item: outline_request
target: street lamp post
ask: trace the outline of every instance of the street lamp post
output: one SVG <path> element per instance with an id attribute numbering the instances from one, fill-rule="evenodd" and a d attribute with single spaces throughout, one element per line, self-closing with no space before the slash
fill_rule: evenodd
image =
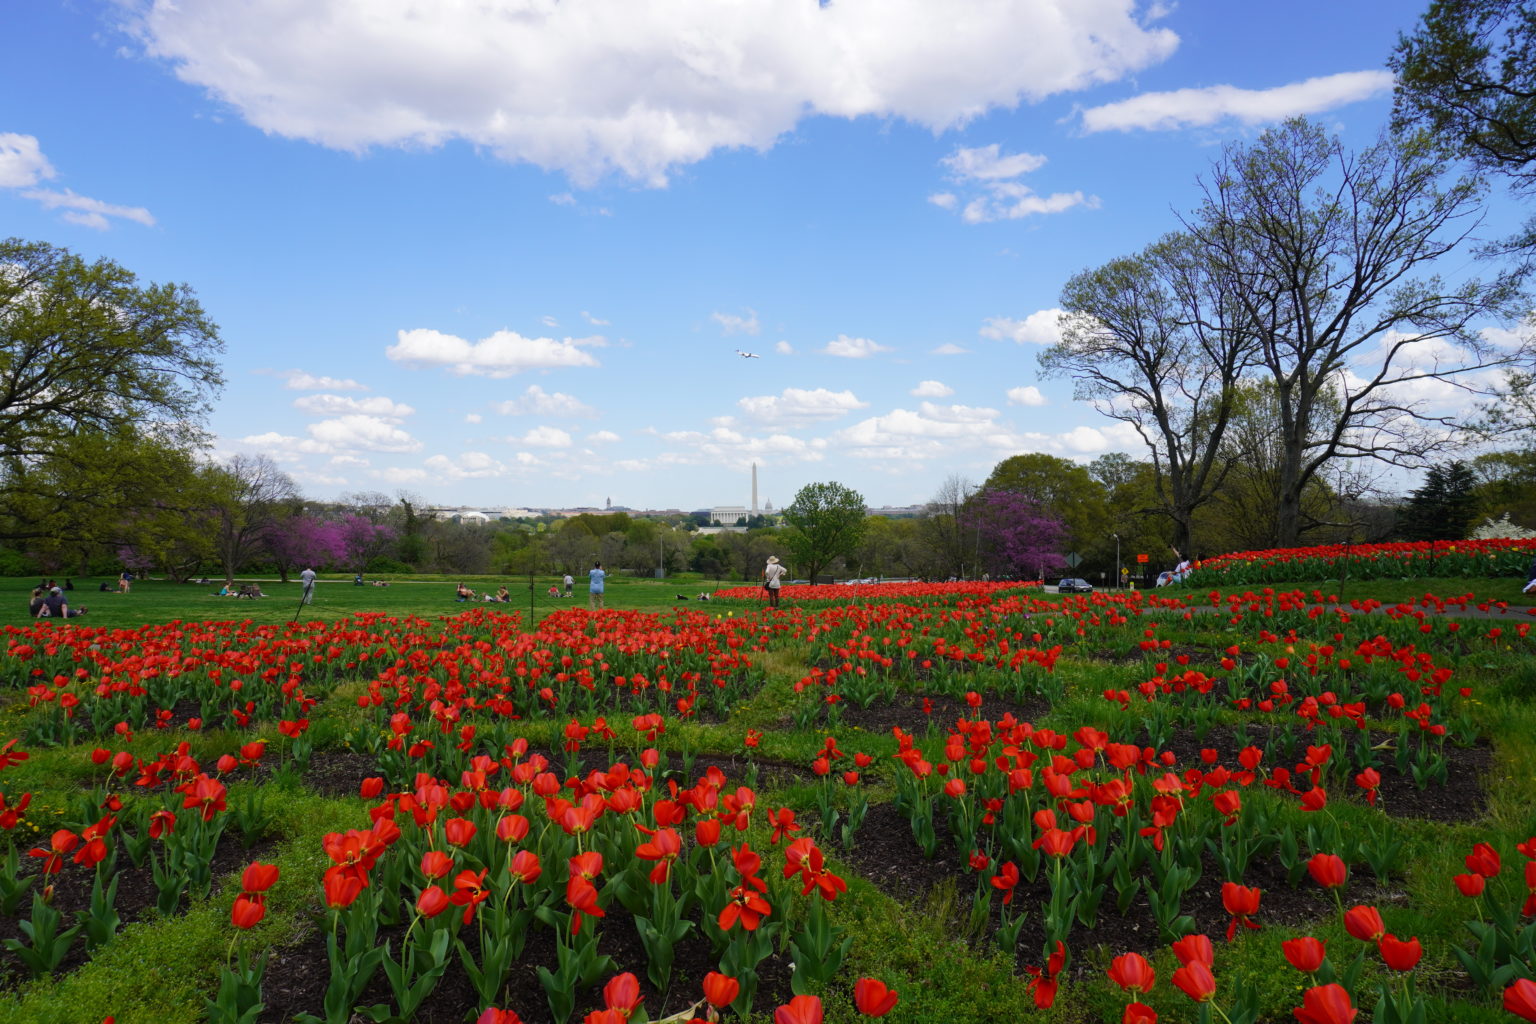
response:
<path id="1" fill-rule="evenodd" d="M 1116 589 L 1119 589 L 1122 585 L 1120 563 L 1120 539 L 1118 533 L 1112 534 L 1116 543 L 1116 567 L 1115 571 Z"/>

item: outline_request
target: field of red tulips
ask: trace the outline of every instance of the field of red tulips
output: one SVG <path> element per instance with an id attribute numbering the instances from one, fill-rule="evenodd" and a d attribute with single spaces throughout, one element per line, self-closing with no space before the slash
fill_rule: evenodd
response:
<path id="1" fill-rule="evenodd" d="M 1349 545 L 1335 544 L 1302 548 L 1241 552 L 1203 560 L 1198 565 L 1199 580 L 1223 587 L 1265 585 L 1283 582 L 1335 580 L 1345 577 L 1364 580 L 1439 577 L 1487 578 L 1504 577 L 1524 579 L 1526 571 L 1536 553 L 1536 540 L 1491 539 Z"/>
<path id="2" fill-rule="evenodd" d="M 1320 589 L 1239 584 L 1210 590 L 1061 596 L 1006 583 L 787 588 L 782 608 L 764 609 L 754 589 L 721 592 L 711 605 L 660 613 L 563 609 L 530 626 L 518 615 L 478 609 L 437 619 L 370 614 L 292 625 L 181 621 L 132 629 L 9 627 L 0 664 L 0 1020 L 432 1022 L 860 1021 L 1264 1022 L 1422 1024 L 1536 1019 L 1536 617 L 1495 600 L 1431 593 L 1411 603 L 1341 602 Z M 1515 559 L 1515 550 L 1467 549 L 1441 557 Z"/>

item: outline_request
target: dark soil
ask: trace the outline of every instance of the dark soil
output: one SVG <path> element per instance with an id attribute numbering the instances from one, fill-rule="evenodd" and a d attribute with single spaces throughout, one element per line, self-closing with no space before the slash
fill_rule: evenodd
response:
<path id="1" fill-rule="evenodd" d="M 158 895 L 150 865 L 136 867 L 121 851 L 115 875 L 118 881 L 116 909 L 123 925 L 156 917 Z M 48 879 L 54 887 L 52 906 L 62 914 L 61 930 L 73 926 L 78 915 L 89 910 L 95 870 L 74 864 L 66 859 L 62 870 Z M 220 878 L 241 870 L 252 861 L 261 860 L 270 854 L 272 843 L 263 841 L 250 848 L 242 847 L 237 832 L 231 830 L 223 836 L 213 859 L 212 872 L 216 889 Z M 45 881 L 41 876 L 37 877 L 15 916 L 0 915 L 0 944 L 7 939 L 27 940 L 19 924 L 31 917 L 32 893 L 41 891 Z M 27 968 L 13 952 L 0 946 L 0 989 L 10 989 L 30 975 Z M 58 970 L 60 974 L 72 971 L 87 960 L 83 935 L 76 935 L 74 944 Z M 41 866 L 42 860 L 24 861 L 24 871 L 30 866 Z M 185 893 L 180 908 L 186 908 Z"/>
<path id="2" fill-rule="evenodd" d="M 889 734 L 894 726 L 921 737 L 931 725 L 936 729 L 948 730 L 958 718 L 984 717 L 995 722 L 1010 713 L 1019 721 L 1032 722 L 1049 712 L 1050 704 L 1042 698 L 1019 703 L 990 696 L 984 696 L 981 706 L 973 710 L 963 698 L 944 695 L 898 692 L 889 699 L 878 700 L 867 709 L 850 702 L 840 702 L 841 726 L 857 728 L 875 734 Z"/>
<path id="3" fill-rule="evenodd" d="M 1420 788 L 1411 775 L 1397 772 L 1389 751 L 1377 769 L 1381 776 L 1377 807 L 1392 817 L 1456 823 L 1474 820 L 1485 814 L 1487 803 L 1485 777 L 1492 763 L 1492 749 L 1485 744 L 1462 748 L 1448 744 L 1443 748 L 1447 763 L 1447 781 Z M 1176 754 L 1179 770 L 1201 765 L 1201 749 L 1217 749 L 1221 763 L 1230 769 L 1238 769 L 1237 753 L 1249 744 L 1265 749 L 1264 768 L 1293 768 L 1305 754 L 1306 736 L 1296 742 L 1296 749 L 1277 757 L 1273 740 L 1281 731 L 1274 726 L 1251 727 L 1245 734 L 1226 726 L 1214 726 L 1200 740 L 1190 728 L 1178 728 L 1163 748 Z M 1353 781 L 1356 771 L 1351 768 L 1343 785 L 1338 780 L 1340 766 L 1348 763 L 1348 752 L 1337 743 L 1331 759 L 1335 780 L 1328 794 L 1329 801 L 1346 799 L 1362 803 L 1365 798 Z M 1370 732 L 1351 733 L 1350 743 L 1381 743 L 1386 735 Z M 1309 787 L 1305 779 L 1293 779 L 1293 784 L 1303 790 Z M 1148 742 L 1145 732 L 1135 741 Z"/>
<path id="4" fill-rule="evenodd" d="M 934 859 L 924 858 L 905 817 L 891 803 L 871 807 L 852 850 L 839 854 L 863 877 L 900 902 L 920 910 L 939 886 L 952 881 L 957 896 L 950 928 L 958 935 L 965 931 L 964 917 L 978 882 L 941 821 L 936 823 L 941 843 Z M 1332 898 L 1304 875 L 1299 887 L 1290 887 L 1285 869 L 1273 858 L 1252 858 L 1242 884 L 1261 889 L 1262 896 L 1255 922 L 1262 926 L 1301 925 L 1336 912 Z M 1137 891 L 1124 916 L 1119 914 L 1113 885 L 1104 892 L 1096 928 L 1074 927 L 1068 945 L 1079 949 L 1100 945 L 1113 955 L 1129 951 L 1149 953 L 1164 944 L 1144 891 Z M 1219 864 L 1208 853 L 1203 859 L 1201 879 L 1182 897 L 1181 912 L 1194 917 L 1196 931 L 1222 942 L 1230 920 L 1221 900 L 1223 877 Z M 1045 937 L 1040 906 L 1049 900 L 1048 867 L 1044 863 L 1035 882 L 1022 882 L 1015 892 L 1014 906 L 1028 915 L 1017 942 L 1020 965 L 1041 964 Z M 1365 868 L 1357 868 L 1342 896 L 1346 904 L 1399 902 L 1404 894 L 1378 886 Z M 993 893 L 989 936 L 1000 920 L 1001 896 Z"/>
<path id="5" fill-rule="evenodd" d="M 613 913 L 601 922 L 599 952 L 614 958 L 615 974 L 630 971 L 639 978 L 647 1015 L 656 1020 L 688 1007 L 701 997 L 704 974 L 719 969 L 708 940 L 696 932 L 676 946 L 671 982 L 666 992 L 657 991 L 646 977 L 646 953 L 627 913 Z M 320 1013 L 330 976 L 324 935 L 316 931 L 299 944 L 272 952 L 264 979 L 262 1024 L 281 1024 L 301 1012 Z M 556 937 L 548 928 L 538 928 L 529 934 L 522 958 L 507 973 L 496 1007 L 515 1010 L 526 1024 L 553 1024 L 537 968 L 556 968 Z M 416 1024 L 456 1024 L 473 1019 L 478 1012 L 478 998 L 458 957 L 453 956 L 443 977 L 414 1018 Z M 776 953 L 758 965 L 759 985 L 754 1007 L 760 1012 L 789 1000 L 791 969 L 788 958 Z M 603 1005 L 601 990 L 607 975 L 595 986 L 577 994 L 575 1021 Z M 360 1006 L 392 1001 L 381 970 L 363 993 Z M 459 933 L 472 957 L 479 955 L 478 936 L 472 927 Z M 397 953 L 404 926 L 381 932 L 380 942 L 388 941 Z"/>

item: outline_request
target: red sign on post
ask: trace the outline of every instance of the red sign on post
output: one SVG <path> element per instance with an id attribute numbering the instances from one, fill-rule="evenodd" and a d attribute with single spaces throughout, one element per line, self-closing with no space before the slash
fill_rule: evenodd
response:
<path id="1" fill-rule="evenodd" d="M 1136 557 L 1138 563 L 1144 564 L 1149 561 L 1149 556 L 1146 554 L 1138 554 Z"/>

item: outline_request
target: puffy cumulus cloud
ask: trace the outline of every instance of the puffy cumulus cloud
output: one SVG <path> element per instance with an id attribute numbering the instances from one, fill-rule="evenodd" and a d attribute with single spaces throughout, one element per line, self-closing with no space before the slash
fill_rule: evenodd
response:
<path id="1" fill-rule="evenodd" d="M 467 413 L 464 418 L 465 422 L 471 424 L 479 424 L 484 420 L 480 413 Z"/>
<path id="2" fill-rule="evenodd" d="M 978 332 L 983 337 L 1000 340 L 1011 340 L 1020 344 L 1029 343 L 1041 345 L 1057 344 L 1061 339 L 1059 319 L 1063 314 L 1062 310 L 1053 308 L 1038 311 L 1021 320 L 1004 317 L 988 318 Z"/>
<path id="3" fill-rule="evenodd" d="M 793 355 L 795 350 L 792 344 L 784 340 L 780 340 L 775 344 L 774 349 L 776 353 L 783 355 Z"/>
<path id="4" fill-rule="evenodd" d="M 609 326 L 611 321 L 599 318 L 583 309 L 580 314 L 587 323 L 594 326 Z"/>
<path id="5" fill-rule="evenodd" d="M 270 431 L 265 433 L 247 436 L 240 439 L 240 443 L 277 457 L 329 453 L 332 449 L 328 443 L 312 438 L 301 438 Z"/>
<path id="6" fill-rule="evenodd" d="M 488 478 L 503 475 L 507 469 L 505 465 L 491 456 L 482 452 L 471 451 L 460 454 L 456 459 L 441 455 L 434 455 L 424 461 L 424 468 L 436 478 L 450 481 L 468 479 Z"/>
<path id="7" fill-rule="evenodd" d="M 0 188 L 24 188 L 56 176 L 56 171 L 42 152 L 38 140 L 34 136 L 6 132 L 0 134 Z"/>
<path id="8" fill-rule="evenodd" d="M 870 339 L 849 337 L 841 334 L 822 350 L 826 354 L 843 358 L 868 358 L 880 352 L 892 351 L 889 347 L 880 345 Z"/>
<path id="9" fill-rule="evenodd" d="M 944 343 L 931 350 L 929 354 L 944 356 L 962 355 L 966 354 L 970 351 L 954 343 Z"/>
<path id="10" fill-rule="evenodd" d="M 411 406 L 380 396 L 370 397 L 361 399 L 325 393 L 304 396 L 293 401 L 294 407 L 306 413 L 323 416 L 335 416 L 357 414 L 377 417 L 381 419 L 397 422 L 414 414 L 415 410 Z"/>
<path id="11" fill-rule="evenodd" d="M 899 460 L 928 460 L 952 455 L 961 450 L 981 447 L 1003 449 L 1010 447 L 1013 434 L 990 418 L 969 416 L 955 411 L 966 407 L 941 408 L 923 402 L 919 410 L 895 409 L 885 414 L 868 418 L 836 433 L 831 440 L 840 449 L 860 458 Z"/>
<path id="12" fill-rule="evenodd" d="M 1512 328 L 1498 327 L 1484 328 L 1479 332 L 1483 340 L 1498 348 L 1513 352 L 1525 345 L 1536 343 L 1536 311 L 1527 316 L 1523 323 Z"/>
<path id="13" fill-rule="evenodd" d="M 423 483 L 431 479 L 426 469 L 418 467 L 386 467 L 369 471 L 369 475 L 376 479 L 392 484 L 402 485 Z"/>
<path id="14" fill-rule="evenodd" d="M 1316 114 L 1388 92 L 1395 86 L 1394 76 L 1386 70 L 1367 70 L 1322 76 L 1268 89 L 1246 89 L 1224 85 L 1143 94 L 1126 100 L 1090 108 L 1081 113 L 1084 132 L 1147 130 L 1168 130 L 1205 126 L 1230 121 L 1251 125 L 1277 122 L 1295 116 Z"/>
<path id="15" fill-rule="evenodd" d="M 1383 333 L 1372 347 L 1359 353 L 1359 357 L 1337 377 L 1339 385 L 1357 394 L 1370 385 L 1390 358 L 1383 386 L 1365 401 L 1375 404 L 1388 403 L 1432 415 L 1472 415 L 1478 403 L 1504 380 L 1503 369 L 1494 367 L 1472 370 L 1462 369 L 1483 362 L 1478 356 L 1451 338 L 1426 338 L 1403 332 L 1389 331 Z"/>
<path id="16" fill-rule="evenodd" d="M 1006 395 L 1009 405 L 1034 406 L 1042 406 L 1047 404 L 1047 400 L 1036 386 L 1022 386 L 1008 389 Z"/>
<path id="17" fill-rule="evenodd" d="M 330 465 L 341 467 L 345 466 L 366 467 L 370 465 L 369 460 L 359 457 L 351 455 L 337 455 L 328 460 Z"/>
<path id="18" fill-rule="evenodd" d="M 616 433 L 606 430 L 601 430 L 587 435 L 586 441 L 590 443 L 613 443 L 621 440 L 620 436 Z"/>
<path id="19" fill-rule="evenodd" d="M 571 435 L 566 431 L 550 426 L 539 426 L 530 430 L 520 438 L 512 439 L 514 443 L 526 445 L 531 447 L 552 448 L 563 448 L 570 447 L 573 443 Z"/>
<path id="20" fill-rule="evenodd" d="M 860 401 L 850 390 L 836 392 L 823 388 L 810 389 L 786 388 L 779 396 L 770 395 L 741 398 L 737 403 L 747 415 L 761 422 L 792 426 L 827 421 L 868 406 L 867 402 Z"/>
<path id="21" fill-rule="evenodd" d="M 1047 162 L 1044 156 L 1030 153 L 1002 154 L 999 144 L 994 143 L 989 145 L 971 148 L 959 147 L 949 156 L 941 159 L 941 163 L 957 181 L 1011 179 L 1040 168 Z"/>
<path id="22" fill-rule="evenodd" d="M 954 390 L 941 382 L 933 380 L 926 380 L 921 382 L 909 392 L 912 396 L 926 398 L 943 398 L 954 394 Z"/>
<path id="23" fill-rule="evenodd" d="M 285 388 L 292 390 L 367 391 L 368 387 L 354 380 L 313 375 L 303 371 L 294 370 L 286 374 Z"/>
<path id="24" fill-rule="evenodd" d="M 749 308 L 745 310 L 745 315 L 740 315 L 717 312 L 711 313 L 711 319 L 720 325 L 722 334 L 726 336 L 741 334 L 754 336 L 760 334 L 760 325 L 755 311 Z"/>
<path id="25" fill-rule="evenodd" d="M 1059 213 L 1077 206 L 1096 208 L 1100 200 L 1080 191 L 1054 193 L 1044 197 L 1018 180 L 1022 175 L 1038 169 L 1047 162 L 1044 156 L 1029 153 L 1005 154 L 996 143 L 985 146 L 969 148 L 961 147 L 940 161 L 950 178 L 970 197 L 961 205 L 962 197 L 948 190 L 928 196 L 928 202 L 947 210 L 961 209 L 962 219 L 969 223 L 982 223 L 999 220 L 1018 219 L 1039 214 Z"/>
<path id="26" fill-rule="evenodd" d="M 1114 81 L 1166 58 L 1179 45 L 1176 34 L 1149 21 L 1140 0 L 1076 0 L 1071 4 L 1002 0 L 968 9 L 964 18 L 932 0 L 841 0 L 828 4 L 751 0 L 729 4 L 637 4 L 629 0 L 507 0 L 433 5 L 427 18 L 415 0 L 282 0 L 143 2 L 122 5 L 124 26 L 147 55 L 169 62 L 183 81 L 201 87 L 262 131 L 355 152 L 376 145 L 435 147 L 460 138 L 506 159 L 561 170 L 583 184 L 612 171 L 659 186 L 671 169 L 703 159 L 718 148 L 768 148 L 806 116 L 902 118 L 933 130 L 951 129 L 993 109 Z"/>
<path id="27" fill-rule="evenodd" d="M 421 449 L 422 443 L 388 421 L 375 416 L 359 414 L 349 414 L 311 424 L 307 429 L 313 438 L 331 449 L 357 449 L 382 452 L 413 452 Z"/>
<path id="28" fill-rule="evenodd" d="M 707 464 L 740 467 L 751 461 L 767 464 L 800 462 L 821 460 L 828 446 L 825 438 L 803 439 L 780 433 L 755 436 L 727 426 L 717 426 L 708 431 L 681 430 L 662 433 L 651 431 L 657 439 L 651 449 L 656 453 L 645 459 L 629 459 L 615 464 L 622 468 L 655 470 L 678 466 Z"/>
<path id="29" fill-rule="evenodd" d="M 499 331 L 476 343 L 430 329 L 399 330 L 397 343 L 386 350 L 387 358 L 409 366 L 442 367 L 457 375 L 481 375 L 496 378 L 508 377 L 527 370 L 598 366 L 598 361 L 584 347 L 604 344 L 601 338 L 555 340 L 547 337 L 529 338 L 509 330 Z"/>
<path id="30" fill-rule="evenodd" d="M 572 396 L 561 392 L 547 393 L 539 385 L 530 385 L 519 398 L 497 404 L 496 411 L 505 415 L 592 416 L 596 411 Z"/>

